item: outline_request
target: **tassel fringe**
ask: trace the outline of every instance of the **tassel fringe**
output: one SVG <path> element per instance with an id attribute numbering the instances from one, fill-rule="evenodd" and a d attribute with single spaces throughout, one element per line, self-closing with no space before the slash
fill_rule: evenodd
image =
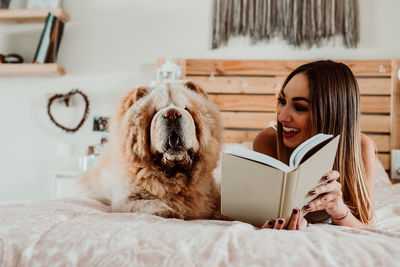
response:
<path id="1" fill-rule="evenodd" d="M 213 25 L 212 48 L 217 49 L 222 45 L 226 45 L 230 37 L 241 36 L 249 36 L 252 44 L 262 41 L 267 41 L 273 37 L 280 36 L 289 44 L 298 47 L 305 46 L 309 48 L 315 45 L 320 46 L 323 40 L 328 39 L 336 35 L 341 35 L 343 38 L 343 43 L 345 47 L 356 48 L 359 41 L 358 0 L 214 0 L 213 13 Z"/>

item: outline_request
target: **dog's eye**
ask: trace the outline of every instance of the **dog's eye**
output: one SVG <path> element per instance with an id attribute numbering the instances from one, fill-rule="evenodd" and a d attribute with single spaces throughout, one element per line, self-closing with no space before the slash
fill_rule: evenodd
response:
<path id="1" fill-rule="evenodd" d="M 189 112 L 190 114 L 190 110 L 186 107 L 185 106 L 185 110 Z"/>

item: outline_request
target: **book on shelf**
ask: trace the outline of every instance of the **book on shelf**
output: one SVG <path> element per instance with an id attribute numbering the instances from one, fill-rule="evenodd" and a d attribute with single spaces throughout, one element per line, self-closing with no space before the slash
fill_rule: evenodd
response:
<path id="1" fill-rule="evenodd" d="M 62 38 L 63 35 L 65 22 L 59 19 L 58 19 L 57 36 L 55 44 L 57 45 L 55 45 L 54 62 L 58 61 L 57 60 L 57 58 Z"/>
<path id="2" fill-rule="evenodd" d="M 46 63 L 55 63 L 57 59 L 58 52 L 62 37 L 63 34 L 64 22 L 62 21 L 51 13 L 49 13 L 46 19 L 45 25 L 42 32 L 37 48 L 34 58 L 33 63 L 37 63 L 41 64 Z"/>
<path id="3" fill-rule="evenodd" d="M 63 33 L 64 26 L 64 22 L 60 20 L 57 16 L 55 20 L 54 20 L 50 39 L 50 43 L 48 52 L 46 58 L 45 62 L 48 63 L 56 63 L 57 61 L 57 57 Z"/>
<path id="4" fill-rule="evenodd" d="M 50 41 L 53 24 L 55 17 L 52 13 L 48 13 L 42 33 L 40 38 L 34 58 L 33 63 L 39 63 L 41 64 L 46 63 L 45 62 L 48 52 L 50 45 Z"/>
<path id="5" fill-rule="evenodd" d="M 299 145 L 291 154 L 288 165 L 270 156 L 237 146 L 222 152 L 221 209 L 221 213 L 229 217 L 252 224 L 260 228 L 268 219 L 284 218 L 287 225 L 294 208 L 300 208 L 304 216 L 307 212 L 303 207 L 316 197 L 309 194 L 312 189 L 325 182 L 321 178 L 332 169 L 340 136 L 333 137 L 333 135 L 317 134 Z"/>

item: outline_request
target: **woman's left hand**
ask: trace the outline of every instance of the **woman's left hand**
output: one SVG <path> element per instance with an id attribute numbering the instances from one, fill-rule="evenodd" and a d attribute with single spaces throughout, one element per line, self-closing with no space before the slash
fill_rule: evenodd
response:
<path id="1" fill-rule="evenodd" d="M 325 210 L 332 218 L 340 218 L 344 216 L 348 213 L 348 208 L 344 202 L 342 196 L 341 184 L 337 181 L 340 176 L 339 171 L 332 170 L 321 179 L 328 182 L 313 189 L 309 194 L 317 197 L 306 205 L 305 208 L 307 211 L 312 212 L 321 210 Z"/>

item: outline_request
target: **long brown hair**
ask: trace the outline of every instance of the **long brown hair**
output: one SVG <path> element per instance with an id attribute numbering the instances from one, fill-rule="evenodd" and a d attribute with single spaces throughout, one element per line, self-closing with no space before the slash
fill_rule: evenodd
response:
<path id="1" fill-rule="evenodd" d="M 339 171 L 340 175 L 339 182 L 341 183 L 344 202 L 348 205 L 354 215 L 364 224 L 368 224 L 370 217 L 372 207 L 367 188 L 364 181 L 365 171 L 361 151 L 360 106 L 360 99 L 358 85 L 356 79 L 348 66 L 342 63 L 334 62 L 330 60 L 323 60 L 302 65 L 295 69 L 286 79 L 282 86 L 281 91 L 285 88 L 287 84 L 295 75 L 300 73 L 305 75 L 308 79 L 310 100 L 311 122 L 310 126 L 312 135 L 319 133 L 331 134 L 335 136 L 341 135 L 333 169 Z M 284 146 L 282 134 L 283 130 L 282 125 L 278 120 L 278 158 L 283 161 L 287 162 L 292 150 Z"/>

